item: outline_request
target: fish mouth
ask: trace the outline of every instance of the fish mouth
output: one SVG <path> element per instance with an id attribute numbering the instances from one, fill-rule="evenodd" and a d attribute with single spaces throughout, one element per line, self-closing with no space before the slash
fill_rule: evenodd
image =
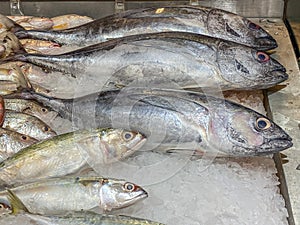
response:
<path id="1" fill-rule="evenodd" d="M 269 36 L 265 36 L 265 37 L 256 38 L 255 42 L 256 44 L 256 49 L 259 50 L 265 51 L 277 48 L 278 46 L 277 42 L 276 41 L 273 37 Z"/>
<path id="2" fill-rule="evenodd" d="M 121 156 L 121 159 L 126 158 L 131 155 L 138 150 L 144 145 L 147 140 L 147 138 L 143 138 L 134 145 L 130 147 L 128 151 L 124 152 Z"/>
<path id="3" fill-rule="evenodd" d="M 288 79 L 289 77 L 289 76 L 286 72 L 286 70 L 283 66 L 282 68 L 278 68 L 275 70 L 271 71 L 268 73 L 269 77 L 271 77 L 274 82 L 279 83 L 284 81 Z"/>
<path id="4" fill-rule="evenodd" d="M 138 195 L 132 199 L 126 200 L 128 201 L 123 202 L 123 205 L 118 207 L 118 209 L 125 208 L 132 205 L 133 204 L 142 200 L 148 197 L 148 193 L 146 191 L 142 191 L 144 192 L 142 193 L 139 195 Z"/>
<path id="5" fill-rule="evenodd" d="M 280 138 L 269 140 L 261 147 L 263 147 L 261 151 L 259 149 L 256 153 L 256 155 L 264 155 L 277 153 L 281 151 L 285 150 L 293 146 L 292 139 L 292 138 L 288 136 L 289 137 L 284 138 Z"/>

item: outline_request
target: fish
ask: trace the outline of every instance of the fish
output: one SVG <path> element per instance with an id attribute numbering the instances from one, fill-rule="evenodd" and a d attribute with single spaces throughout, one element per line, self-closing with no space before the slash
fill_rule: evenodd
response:
<path id="1" fill-rule="evenodd" d="M 0 128 L 0 162 L 1 162 L 8 158 L 12 156 L 20 150 L 33 144 L 38 142 L 39 141 L 27 135 L 5 129 L 4 128 Z"/>
<path id="2" fill-rule="evenodd" d="M 38 140 L 42 140 L 50 138 L 56 136 L 56 132 L 52 130 L 49 126 L 39 119 L 31 115 L 24 113 L 12 111 L 6 111 L 5 116 L 5 118 L 2 127 L 9 130 L 15 131 L 19 133 L 27 135 L 34 138 Z"/>
<path id="3" fill-rule="evenodd" d="M 52 30 L 61 30 L 79 26 L 86 23 L 93 21 L 93 19 L 87 16 L 83 16 L 74 14 L 66 14 L 68 15 L 64 15 L 53 17 L 51 19 L 53 22 Z"/>
<path id="4" fill-rule="evenodd" d="M 296 169 L 299 170 L 300 170 L 300 164 L 299 164 Z"/>
<path id="5" fill-rule="evenodd" d="M 175 32 L 164 32 L 160 33 L 137 35 L 116 39 L 59 55 L 19 54 L 6 60 L 20 61 L 34 64 L 46 70 L 49 77 L 53 76 L 62 78 L 67 76 L 75 78 L 76 94 L 87 94 L 101 90 L 109 90 L 130 85 L 136 81 L 144 82 L 146 86 L 150 83 L 157 84 L 163 83 L 167 84 L 171 83 L 183 88 L 215 88 L 223 90 L 239 90 L 264 89 L 275 85 L 287 79 L 286 69 L 281 64 L 264 52 L 258 51 L 248 47 L 219 39 L 187 33 Z M 62 82 L 57 82 L 58 89 L 62 89 L 60 85 L 67 86 Z"/>
<path id="6" fill-rule="evenodd" d="M 20 66 L 16 63 L 14 62 L 9 62 L 11 63 L 2 64 L 0 67 L 0 81 L 8 81 L 14 83 L 19 87 L 24 88 L 31 88 L 31 85 L 29 81 L 22 71 Z"/>
<path id="7" fill-rule="evenodd" d="M 89 211 L 97 209 L 101 212 L 107 212 L 127 207 L 148 197 L 147 192 L 139 186 L 131 182 L 120 179 L 100 177 L 67 177 L 65 178 L 54 178 L 25 184 L 14 188 L 10 188 L 9 191 L 5 190 L 0 192 L 0 205 L 2 203 L 9 206 L 10 210 L 16 208 L 14 198 L 10 196 L 11 193 L 24 204 L 29 213 L 45 215 L 65 214 L 71 211 Z"/>
<path id="8" fill-rule="evenodd" d="M 107 164 L 121 160 L 132 154 L 143 146 L 146 140 L 145 136 L 140 133 L 132 131 L 128 131 L 123 129 L 103 128 L 97 129 L 81 130 L 59 135 L 47 140 L 42 141 L 23 149 L 13 156 L 0 163 L 0 186 L 12 186 L 12 185 L 54 177 L 59 177 L 75 173 L 89 167 L 88 162 L 103 164 Z"/>
<path id="9" fill-rule="evenodd" d="M 157 7 L 141 9 L 137 9 L 132 11 L 128 11 L 120 14 L 116 14 L 76 27 L 59 31 L 44 31 L 32 30 L 28 31 L 18 28 L 15 33 L 18 38 L 29 38 L 53 41 L 60 44 L 80 46 L 86 46 L 105 41 L 109 39 L 122 37 L 135 34 L 150 33 L 165 31 L 171 31 L 190 32 L 220 38 L 250 46 L 260 50 L 268 50 L 278 47 L 275 39 L 258 25 L 243 17 L 223 10 L 213 8 L 209 8 L 201 6 L 166 6 L 164 7 Z"/>
<path id="10" fill-rule="evenodd" d="M 57 112 L 64 118 L 73 122 L 74 126 L 85 128 L 104 126 L 110 126 L 136 130 L 142 133 L 147 137 L 147 141 L 143 147 L 143 151 L 150 150 L 161 152 L 179 152 L 183 150 L 195 150 L 210 153 L 216 152 L 223 156 L 255 156 L 271 154 L 290 148 L 293 144 L 292 139 L 284 130 L 267 117 L 251 109 L 224 99 L 210 95 L 196 92 L 158 88 L 136 88 L 132 87 L 119 90 L 101 92 L 73 99 L 64 99 L 52 98 L 32 92 L 19 93 L 23 98 L 36 100 L 50 107 Z"/>
<path id="11" fill-rule="evenodd" d="M 5 103 L 3 98 L 0 94 L 0 125 L 1 127 L 4 121 L 5 115 Z"/>
<path id="12" fill-rule="evenodd" d="M 47 41 L 38 40 L 30 39 L 21 39 L 20 42 L 27 53 L 35 53 L 44 54 L 48 54 L 54 51 L 54 52 L 61 48 L 62 47 L 58 44 L 53 42 Z"/>
<path id="13" fill-rule="evenodd" d="M 3 96 L 15 93 L 16 92 L 17 92 L 20 87 L 20 84 L 14 82 L 8 81 L 1 81 L 0 79 L 0 95 L 4 95 Z"/>
<path id="14" fill-rule="evenodd" d="M 19 99 L 15 98 L 16 99 L 5 98 L 4 96 L 4 101 L 6 109 L 12 111 L 19 112 L 34 116 L 42 121 L 46 124 L 50 122 L 56 117 L 57 113 L 49 108 L 49 107 L 44 106 L 37 102 L 32 100 Z"/>
<path id="15" fill-rule="evenodd" d="M 128 216 L 120 215 L 115 215 L 99 214 L 92 212 L 71 212 L 65 215 L 41 215 L 25 213 L 21 213 L 14 215 L 8 215 L 0 217 L 0 221 L 8 225 L 13 225 L 22 223 L 26 223 L 28 221 L 37 225 L 68 225 L 72 224 L 83 225 L 164 225 L 164 224 L 157 222 L 152 221 L 145 219 Z"/>
<path id="16" fill-rule="evenodd" d="M 5 31 L 4 31 L 0 33 L 0 59 L 8 57 L 17 53 L 22 53 L 26 52 L 23 48 L 17 37 L 11 32 Z"/>
<path id="17" fill-rule="evenodd" d="M 8 18 L 21 26 L 27 30 L 33 30 L 31 29 L 38 30 L 46 30 L 51 29 L 54 24 L 52 20 L 50 18 L 42 17 L 24 16 L 7 16 Z"/>

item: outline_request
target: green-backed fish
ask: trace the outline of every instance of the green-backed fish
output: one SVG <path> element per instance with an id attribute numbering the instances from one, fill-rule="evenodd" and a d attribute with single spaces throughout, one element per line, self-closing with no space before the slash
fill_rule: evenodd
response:
<path id="1" fill-rule="evenodd" d="M 76 225 L 165 225 L 161 223 L 139 218 L 128 216 L 118 215 L 114 215 L 98 214 L 91 212 L 71 212 L 65 215 L 45 216 L 33 214 L 23 213 L 15 215 L 8 215 L 0 217 L 0 222 L 2 222 L 6 225 L 13 225 L 26 223 L 31 223 L 35 225 L 71 225 L 69 224 Z"/>
<path id="2" fill-rule="evenodd" d="M 106 164 L 120 160 L 130 155 L 140 148 L 145 143 L 146 139 L 143 135 L 134 131 L 129 131 L 121 129 L 104 128 L 89 130 L 81 130 L 65 134 L 59 135 L 50 139 L 40 142 L 23 149 L 13 156 L 4 161 L 0 165 L 0 185 L 8 186 L 17 183 L 22 183 L 38 179 L 63 176 L 75 173 L 89 166 L 87 162 Z"/>
<path id="3" fill-rule="evenodd" d="M 28 212 L 45 215 L 65 214 L 70 211 L 87 211 L 96 209 L 100 212 L 115 210 L 129 206 L 147 197 L 148 196 L 147 192 L 136 184 L 121 179 L 97 177 L 68 177 L 66 178 L 54 178 L 26 184 L 0 192 L 0 206 L 2 202 L 2 206 L 3 210 L 7 205 L 13 211 L 18 210 L 18 199 L 27 208 Z M 8 212 L 5 209 L 3 213 Z"/>

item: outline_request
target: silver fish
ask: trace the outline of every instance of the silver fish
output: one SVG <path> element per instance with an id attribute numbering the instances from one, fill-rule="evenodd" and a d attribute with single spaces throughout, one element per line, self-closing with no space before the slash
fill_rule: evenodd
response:
<path id="1" fill-rule="evenodd" d="M 20 38 L 28 38 L 48 40 L 63 44 L 81 46 L 85 46 L 105 41 L 109 39 L 121 37 L 135 34 L 148 33 L 167 31 L 194 32 L 193 33 L 206 35 L 240 43 L 262 50 L 272 49 L 277 47 L 276 41 L 264 30 L 261 27 L 245 18 L 232 13 L 217 9 L 198 6 L 166 6 L 162 8 L 158 7 L 153 8 L 139 9 L 117 14 L 76 27 L 60 31 L 28 31 L 18 28 L 16 34 Z"/>
<path id="2" fill-rule="evenodd" d="M 151 82 L 156 83 L 170 83 L 175 84 L 182 88 L 221 88 L 222 90 L 251 89 L 264 89 L 275 85 L 287 79 L 286 69 L 278 62 L 267 54 L 239 44 L 209 37 L 197 35 L 189 33 L 171 32 L 129 36 L 124 38 L 116 39 L 67 53 L 58 55 L 47 55 L 29 54 L 17 55 L 9 59 L 33 63 L 43 68 L 48 71 L 48 76 L 57 76 L 58 72 L 62 77 L 67 76 L 76 78 L 77 86 L 84 87 L 83 94 L 87 94 L 102 90 L 107 90 L 126 86 L 137 80 L 147 83 Z M 58 88 L 61 82 L 57 82 Z M 80 93 L 76 87 L 76 91 Z"/>
<path id="3" fill-rule="evenodd" d="M 30 29 L 39 30 L 44 30 L 51 29 L 54 24 L 52 20 L 49 18 L 42 17 L 24 16 L 9 16 L 7 17 L 27 30 L 32 30 Z"/>
<path id="4" fill-rule="evenodd" d="M 0 95 L 0 125 L 1 127 L 4 121 L 5 115 L 5 105 L 3 97 Z"/>
<path id="5" fill-rule="evenodd" d="M 20 52 L 25 52 L 21 44 L 18 39 L 14 34 L 10 32 L 5 31 L 0 33 L 0 58 L 5 58 L 13 54 Z"/>
<path id="6" fill-rule="evenodd" d="M 25 213 L 22 213 L 14 215 L 9 215 L 0 217 L 0 221 L 7 225 L 11 225 L 33 223 L 36 225 L 68 225 L 72 224 L 81 225 L 164 225 L 164 224 L 144 219 L 129 216 L 98 214 L 90 212 L 73 212 L 66 215 L 45 216 Z"/>
<path id="7" fill-rule="evenodd" d="M 4 98 L 5 108 L 8 110 L 24 113 L 34 116 L 38 118 L 47 124 L 49 122 L 54 119 L 57 114 L 57 113 L 52 110 L 48 107 L 44 106 L 39 103 L 35 101 L 22 99 L 14 99 Z"/>
<path id="8" fill-rule="evenodd" d="M 52 27 L 53 30 L 61 30 L 79 26 L 86 23 L 93 21 L 93 19 L 89 17 L 85 16 L 78 15 L 74 14 L 69 14 L 65 15 L 57 16 L 50 19 L 54 22 L 52 23 L 54 23 Z"/>
<path id="9" fill-rule="evenodd" d="M 67 178 L 57 178 L 38 181 L 39 182 L 25 184 L 14 188 L 10 188 L 9 191 L 5 190 L 0 192 L 0 204 L 7 205 L 12 209 L 18 207 L 14 205 L 17 197 L 19 199 L 30 213 L 46 215 L 60 214 L 64 214 L 70 211 L 85 211 L 92 210 L 96 208 L 103 212 L 115 210 L 129 206 L 147 197 L 148 195 L 146 191 L 134 183 L 119 179 L 99 177 L 69 177 Z"/>
<path id="10" fill-rule="evenodd" d="M 2 128 L 0 128 L 0 162 L 1 162 L 9 157 L 10 157 L 16 153 L 20 150 L 33 144 L 39 141 L 29 136 L 12 131 Z"/>
<path id="11" fill-rule="evenodd" d="M 120 160 L 132 154 L 140 148 L 145 143 L 146 139 L 142 134 L 132 131 L 128 131 L 121 129 L 102 128 L 90 130 L 82 130 L 60 135 L 44 141 L 35 144 L 23 149 L 13 156 L 4 161 L 0 165 L 0 186 L 9 186 L 18 183 L 23 183 L 43 178 L 58 177 L 78 172 L 85 168 L 89 168 L 88 162 L 107 164 Z"/>
<path id="12" fill-rule="evenodd" d="M 11 111 L 7 111 L 5 115 L 5 118 L 2 126 L 3 128 L 18 132 L 19 133 L 27 135 L 36 139 L 39 140 L 47 139 L 55 136 L 56 134 L 49 126 L 39 119 L 31 115 L 26 114 L 24 113 Z"/>
<path id="13" fill-rule="evenodd" d="M 248 156 L 270 154 L 284 150 L 292 146 L 291 137 L 270 119 L 250 109 L 226 100 L 194 92 L 174 90 L 126 88 L 119 91 L 113 91 L 103 92 L 75 99 L 66 100 L 50 98 L 34 93 L 21 93 L 22 97 L 31 99 L 32 98 L 45 104 L 61 114 L 62 117 L 74 121 L 74 125 L 86 127 L 113 126 L 133 129 L 141 132 L 147 136 L 147 141 L 142 149 L 148 150 L 153 149 L 166 151 L 175 149 L 188 150 L 194 149 L 204 151 L 214 150 L 224 155 L 239 156 Z"/>

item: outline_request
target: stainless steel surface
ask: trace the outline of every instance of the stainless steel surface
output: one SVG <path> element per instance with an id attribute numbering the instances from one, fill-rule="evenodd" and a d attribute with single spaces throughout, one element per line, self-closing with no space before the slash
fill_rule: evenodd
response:
<path id="1" fill-rule="evenodd" d="M 300 20 L 300 1 L 298 0 L 288 0 L 287 9 L 287 18 L 289 19 L 296 20 Z"/>
<path id="2" fill-rule="evenodd" d="M 71 13 L 75 13 L 88 16 L 95 18 L 100 18 L 113 13 L 115 9 L 115 1 L 25 1 L 23 0 L 21 4 L 24 14 L 28 15 L 43 16 L 53 17 L 54 16 Z M 263 17 L 280 18 L 283 16 L 284 0 L 266 0 L 262 1 L 258 0 L 245 1 L 235 0 L 227 0 L 226 2 L 223 0 L 199 0 L 199 4 L 201 5 L 220 8 L 248 17 Z M 125 5 L 125 9 L 139 8 L 156 5 L 162 6 L 172 4 L 189 4 L 189 1 L 126 1 Z M 0 13 L 5 14 L 9 13 L 9 1 L 0 1 Z"/>

